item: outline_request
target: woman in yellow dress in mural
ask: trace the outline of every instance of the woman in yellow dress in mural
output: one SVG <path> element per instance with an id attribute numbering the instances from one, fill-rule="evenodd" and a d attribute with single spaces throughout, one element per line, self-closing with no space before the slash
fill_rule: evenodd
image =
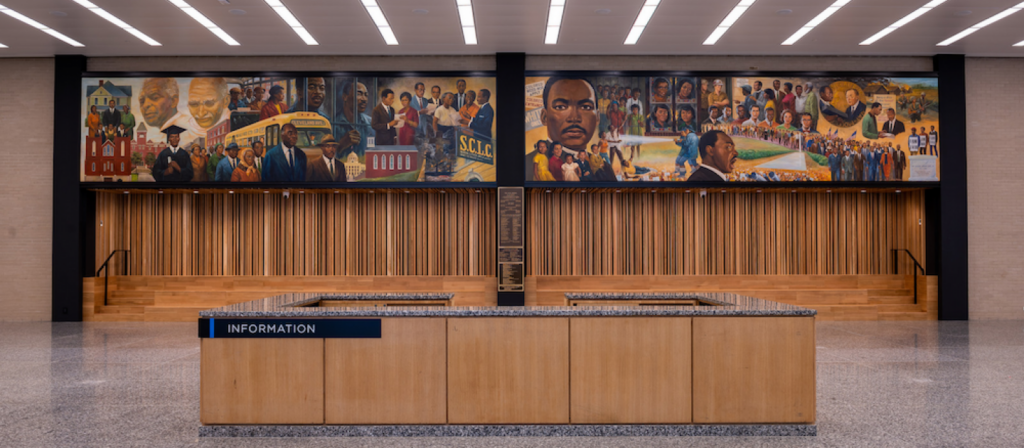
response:
<path id="1" fill-rule="evenodd" d="M 555 181 L 555 179 L 549 170 L 549 160 L 547 154 L 549 149 L 548 146 L 548 142 L 544 140 L 540 140 L 534 145 L 537 153 L 533 159 L 533 181 Z"/>

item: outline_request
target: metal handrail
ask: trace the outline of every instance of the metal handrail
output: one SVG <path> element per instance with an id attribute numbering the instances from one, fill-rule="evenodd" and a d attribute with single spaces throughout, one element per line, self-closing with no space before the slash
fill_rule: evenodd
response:
<path id="1" fill-rule="evenodd" d="M 100 272 L 104 272 L 104 295 L 103 306 L 107 306 L 108 294 L 109 273 L 108 264 L 111 258 L 118 252 L 124 252 L 124 261 L 123 265 L 124 271 L 124 275 L 128 275 L 128 257 L 131 250 L 125 249 L 114 249 L 96 272 L 97 278 L 100 274 Z"/>
<path id="2" fill-rule="evenodd" d="M 926 275 L 926 271 L 910 251 L 906 249 L 892 249 L 893 257 L 893 265 L 894 273 L 898 274 L 898 256 L 900 252 L 905 252 L 910 257 L 914 264 L 914 278 L 913 282 L 914 286 L 914 304 L 918 304 L 918 284 L 917 280 L 918 270 L 920 270 L 921 275 Z"/>

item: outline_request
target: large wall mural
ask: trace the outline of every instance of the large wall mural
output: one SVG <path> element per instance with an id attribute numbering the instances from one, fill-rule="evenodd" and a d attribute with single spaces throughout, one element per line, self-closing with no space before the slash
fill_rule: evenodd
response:
<path id="1" fill-rule="evenodd" d="M 269 77 L 121 78 L 83 78 L 80 181 L 87 182 L 117 181 L 135 182 L 495 182 L 495 78 L 489 77 Z"/>
<path id="2" fill-rule="evenodd" d="M 564 182 L 589 181 L 728 181 L 737 182 L 760 181 L 938 181 L 939 166 L 938 85 L 937 78 L 843 77 L 610 77 L 527 77 L 526 82 L 526 180 Z"/>

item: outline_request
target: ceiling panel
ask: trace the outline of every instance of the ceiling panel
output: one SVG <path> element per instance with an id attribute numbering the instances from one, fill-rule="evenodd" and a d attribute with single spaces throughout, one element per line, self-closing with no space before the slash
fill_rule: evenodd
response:
<path id="1" fill-rule="evenodd" d="M 1021 0 L 951 0 L 869 47 L 858 43 L 923 5 L 929 0 L 854 0 L 793 46 L 781 46 L 781 42 L 827 7 L 834 0 L 758 0 L 714 47 L 701 44 L 739 0 L 664 0 L 637 45 L 627 46 L 622 43 L 644 0 L 598 1 L 568 0 L 558 45 L 543 45 L 549 0 L 473 0 L 479 45 L 464 46 L 454 0 L 378 0 L 401 45 L 387 47 L 359 0 L 282 0 L 321 45 L 307 47 L 262 0 L 186 0 L 242 44 L 231 48 L 166 0 L 91 0 L 163 44 L 160 48 L 149 46 L 69 0 L 0 0 L 3 4 L 87 45 L 83 48 L 72 47 L 5 15 L 0 15 L 0 42 L 11 48 L 0 49 L 0 57 L 50 56 L 56 54 L 84 54 L 88 56 L 276 55 L 382 55 L 489 54 L 501 51 L 518 51 L 534 54 L 632 55 L 932 55 L 938 53 L 959 53 L 975 56 L 1022 56 L 1024 49 L 1011 46 L 1024 39 L 1024 12 L 1015 14 L 946 48 L 935 44 L 1015 4 Z"/>

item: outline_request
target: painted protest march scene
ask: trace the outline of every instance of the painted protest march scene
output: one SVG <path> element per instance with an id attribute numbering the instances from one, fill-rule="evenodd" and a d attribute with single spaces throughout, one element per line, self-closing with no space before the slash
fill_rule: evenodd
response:
<path id="1" fill-rule="evenodd" d="M 935 77 L 746 77 L 666 76 L 634 77 L 596 76 L 547 76 L 526 78 L 526 180 L 555 182 L 618 181 L 766 182 L 777 181 L 865 182 L 938 181 L 940 148 L 938 81 Z"/>
<path id="2" fill-rule="evenodd" d="M 493 77 L 255 77 L 148 77 L 83 78 L 80 182 L 251 182 L 274 183 L 410 182 L 495 182 L 495 81 Z"/>

